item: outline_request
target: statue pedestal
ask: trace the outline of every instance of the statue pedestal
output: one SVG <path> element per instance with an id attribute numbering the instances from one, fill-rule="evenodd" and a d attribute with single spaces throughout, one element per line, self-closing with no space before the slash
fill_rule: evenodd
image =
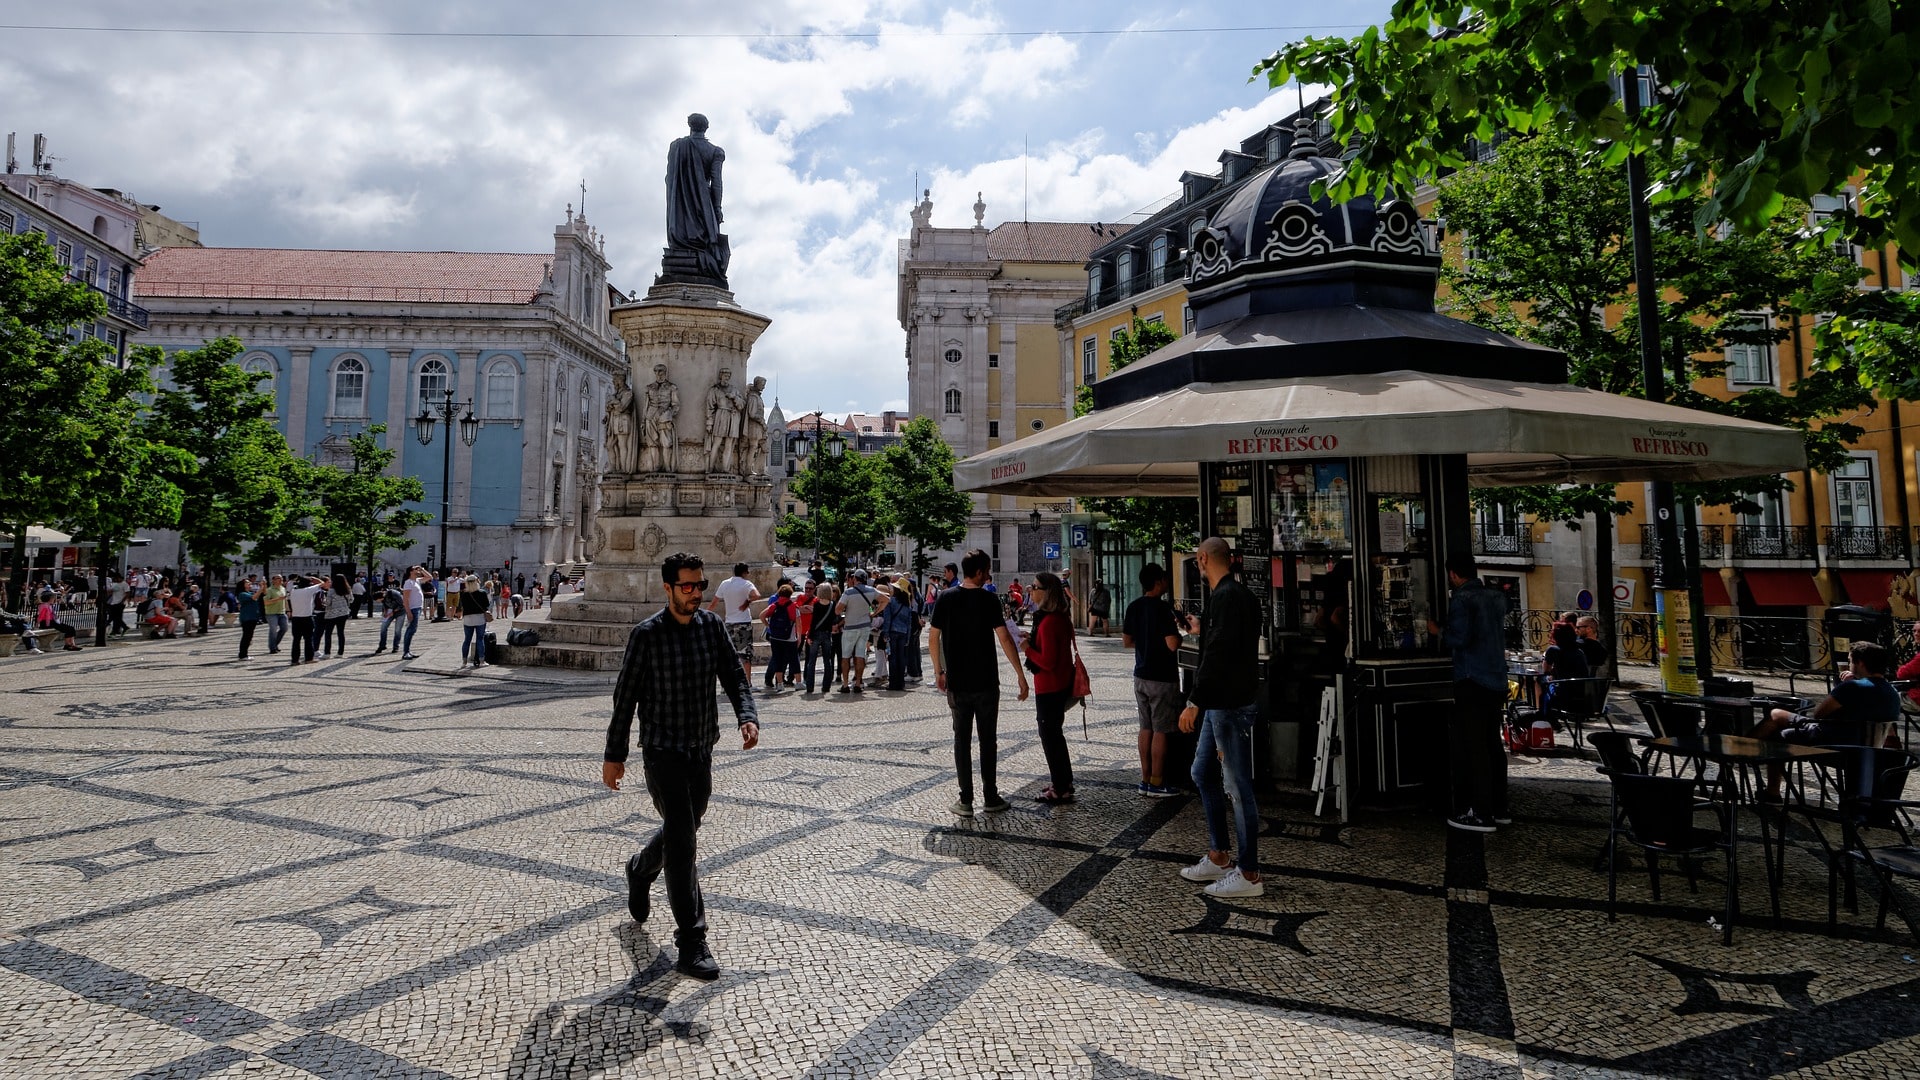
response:
<path id="1" fill-rule="evenodd" d="M 709 394 L 723 370 L 730 372 L 730 386 L 743 397 L 748 389 L 747 366 L 751 348 L 771 320 L 739 307 L 728 290 L 693 284 L 656 284 L 642 301 L 614 308 L 610 316 L 626 342 L 630 383 L 635 396 L 635 463 L 652 465 L 658 457 L 672 457 L 662 471 L 619 473 L 615 462 L 600 482 L 601 504 L 588 548 L 593 564 L 584 578 L 584 595 L 562 599 L 514 623 L 537 629 L 540 646 L 499 648 L 502 662 L 617 671 L 630 627 L 665 605 L 660 566 L 667 554 L 685 550 L 704 559 L 707 578 L 716 583 L 730 575 L 733 563 L 746 562 L 763 595 L 772 596 L 778 580 L 771 479 L 764 475 L 764 453 L 741 470 L 711 471 L 707 429 Z M 649 386 L 662 377 L 678 391 L 670 445 L 647 455 Z"/>

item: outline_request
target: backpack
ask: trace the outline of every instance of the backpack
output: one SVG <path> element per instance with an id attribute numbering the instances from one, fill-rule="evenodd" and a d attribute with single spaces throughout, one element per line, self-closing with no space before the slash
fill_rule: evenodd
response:
<path id="1" fill-rule="evenodd" d="M 768 608 L 766 623 L 767 637 L 769 641 L 786 641 L 792 639 L 794 626 L 793 603 L 790 599 L 782 597 L 775 600 Z"/>

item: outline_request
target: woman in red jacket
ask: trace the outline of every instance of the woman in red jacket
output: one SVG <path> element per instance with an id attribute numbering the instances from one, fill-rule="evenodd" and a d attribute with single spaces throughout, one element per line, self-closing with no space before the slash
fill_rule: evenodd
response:
<path id="1" fill-rule="evenodd" d="M 1905 695 L 1908 701 L 1902 705 L 1909 712 L 1920 711 L 1914 707 L 1920 704 L 1920 651 L 1897 668 L 1895 675 L 1896 680 L 1908 683 Z M 1920 642 L 1920 621 L 1916 621 L 1912 629 L 1915 642 Z"/>
<path id="2" fill-rule="evenodd" d="M 1037 798 L 1042 803 L 1063 804 L 1075 802 L 1072 766 L 1063 727 L 1067 710 L 1071 704 L 1074 679 L 1074 635 L 1066 597 L 1059 577 L 1044 572 L 1036 576 L 1029 595 L 1037 613 L 1027 638 L 1026 666 L 1032 673 L 1038 731 L 1052 783 Z"/>

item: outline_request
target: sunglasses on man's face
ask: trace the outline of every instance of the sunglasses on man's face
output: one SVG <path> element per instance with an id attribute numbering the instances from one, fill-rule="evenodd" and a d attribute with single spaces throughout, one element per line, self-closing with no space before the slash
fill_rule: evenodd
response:
<path id="1" fill-rule="evenodd" d="M 687 593 L 704 592 L 710 584 L 706 579 L 689 582 L 675 582 L 670 586 L 683 594 Z"/>

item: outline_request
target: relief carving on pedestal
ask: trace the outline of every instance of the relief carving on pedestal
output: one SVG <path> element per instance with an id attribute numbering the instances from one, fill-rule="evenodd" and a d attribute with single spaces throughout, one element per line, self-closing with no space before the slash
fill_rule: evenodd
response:
<path id="1" fill-rule="evenodd" d="M 739 546 L 739 535 L 732 525 L 725 525 L 714 535 L 714 543 L 722 555 L 731 557 Z"/>
<path id="2" fill-rule="evenodd" d="M 667 541 L 666 533 L 654 524 L 649 524 L 641 534 L 639 539 L 641 551 L 647 556 L 651 558 L 659 555 L 666 545 Z"/>
<path id="3" fill-rule="evenodd" d="M 587 550 L 587 555 L 590 560 L 596 559 L 608 544 L 608 536 L 602 524 L 595 522 Z"/>
<path id="4" fill-rule="evenodd" d="M 642 472 L 669 472 L 676 470 L 675 449 L 675 426 L 679 405 L 677 386 L 667 378 L 665 364 L 656 364 L 654 368 L 655 380 L 645 388 L 642 439 L 637 468 Z"/>

